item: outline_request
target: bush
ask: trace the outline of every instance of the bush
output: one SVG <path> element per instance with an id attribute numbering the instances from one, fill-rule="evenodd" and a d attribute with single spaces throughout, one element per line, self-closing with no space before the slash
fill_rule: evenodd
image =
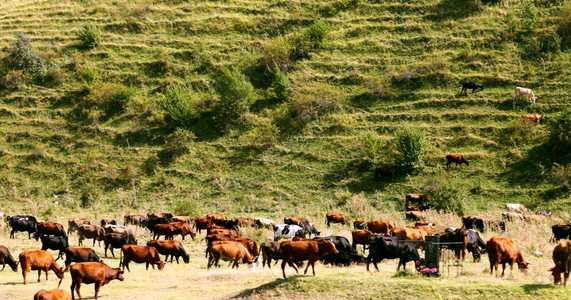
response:
<path id="1" fill-rule="evenodd" d="M 197 113 L 190 101 L 190 91 L 188 88 L 179 86 L 168 89 L 166 92 L 165 98 L 159 102 L 159 104 L 177 126 L 189 129 L 197 117 Z"/>
<path id="2" fill-rule="evenodd" d="M 38 77 L 36 78 L 38 83 L 49 87 L 54 87 L 59 85 L 63 83 L 65 79 L 65 76 L 58 64 L 53 64 L 42 70 Z"/>
<path id="3" fill-rule="evenodd" d="M 158 156 L 161 162 L 165 165 L 169 164 L 177 158 L 185 154 L 190 150 L 189 146 L 197 137 L 190 131 L 184 129 L 178 128 L 166 138 L 165 143 L 161 151 Z"/>
<path id="4" fill-rule="evenodd" d="M 289 79 L 286 73 L 283 72 L 278 69 L 276 69 L 274 73 L 274 79 L 272 83 L 272 86 L 277 99 L 281 101 L 285 101 L 289 99 L 291 92 L 291 84 Z"/>
<path id="5" fill-rule="evenodd" d="M 191 198 L 192 199 L 180 198 L 174 202 L 172 209 L 175 214 L 178 215 L 194 216 L 203 215 L 203 208 L 197 199 Z M 195 196 L 198 198 L 200 196 Z"/>
<path id="6" fill-rule="evenodd" d="M 222 69 L 220 73 L 214 78 L 215 83 L 214 87 L 220 98 L 220 100 L 215 108 L 216 120 L 218 124 L 223 130 L 227 130 L 238 118 L 243 116 L 249 109 L 253 102 L 254 94 L 254 89 L 247 77 L 234 67 Z"/>
<path id="7" fill-rule="evenodd" d="M 272 40 L 267 42 L 263 44 L 262 49 L 262 55 L 261 62 L 267 69 L 271 70 L 275 69 L 279 69 L 283 71 L 288 70 L 292 64 L 290 60 L 290 56 L 292 51 L 292 47 L 287 39 L 282 36 L 278 36 Z"/>
<path id="8" fill-rule="evenodd" d="M 341 98 L 341 94 L 332 87 L 324 83 L 312 83 L 310 84 L 299 88 L 292 97 L 289 107 L 290 115 L 295 122 L 297 126 L 302 126 L 317 118 L 338 110 L 342 107 Z"/>
<path id="9" fill-rule="evenodd" d="M 92 207 L 95 203 L 101 196 L 101 192 L 94 186 L 90 184 L 86 185 L 85 185 L 81 191 L 80 199 L 81 203 L 81 207 L 86 208 Z"/>
<path id="10" fill-rule="evenodd" d="M 22 33 L 16 33 L 17 39 L 11 46 L 7 58 L 9 64 L 13 69 L 22 70 L 31 73 L 36 72 L 42 69 L 44 65 L 44 60 L 41 56 L 38 51 L 34 49 L 31 43 L 31 39 L 26 35 Z"/>
<path id="11" fill-rule="evenodd" d="M 134 94 L 134 90 L 128 87 L 118 84 L 112 84 L 106 83 L 97 87 L 90 96 L 85 98 L 81 103 L 86 113 L 90 113 L 96 110 L 100 110 L 104 112 L 104 115 L 108 117 L 124 110 L 128 102 Z"/>
<path id="12" fill-rule="evenodd" d="M 561 45 L 563 45 L 563 49 L 561 50 L 565 50 L 571 47 L 571 5 L 569 5 L 563 9 L 561 13 L 561 17 L 557 30 L 558 35 L 561 37 Z"/>
<path id="13" fill-rule="evenodd" d="M 398 163 L 403 166 L 414 166 L 416 167 L 422 165 L 421 157 L 427 153 L 430 148 L 430 144 L 426 138 L 424 132 L 417 129 L 407 128 L 397 133 L 396 148 L 400 153 L 400 155 L 398 159 Z"/>
<path id="14" fill-rule="evenodd" d="M 552 161 L 559 164 L 564 165 L 571 163 L 571 109 L 567 109 L 562 112 L 560 116 L 550 121 L 548 124 L 550 132 L 550 137 L 548 142 L 550 147 L 552 151 L 551 155 L 552 157 Z"/>
<path id="15" fill-rule="evenodd" d="M 13 89 L 18 89 L 24 86 L 26 82 L 26 77 L 22 70 L 16 70 L 15 71 L 11 71 L 5 76 L 0 81 L 0 87 L 10 90 Z"/>
<path id="16" fill-rule="evenodd" d="M 467 212 L 469 200 L 468 196 L 468 192 L 464 185 L 451 182 L 451 178 L 437 175 L 428 177 L 425 182 L 423 182 L 422 190 L 429 200 L 434 209 L 446 212 L 455 213 L 459 215 L 463 215 Z"/>
<path id="17" fill-rule="evenodd" d="M 374 166 L 378 166 L 378 165 L 387 163 L 386 152 L 387 142 L 380 137 L 377 133 L 373 132 L 367 132 L 363 138 L 363 147 L 365 155 L 365 159 Z"/>
<path id="18" fill-rule="evenodd" d="M 158 171 L 160 159 L 156 153 L 152 153 L 141 165 L 141 169 L 145 174 L 149 175 L 153 175 Z"/>
<path id="19" fill-rule="evenodd" d="M 100 44 L 101 40 L 101 35 L 100 31 L 95 24 L 90 23 L 84 25 L 82 29 L 77 33 L 77 38 L 81 41 L 81 46 L 87 49 L 91 49 L 96 47 Z"/>
<path id="20" fill-rule="evenodd" d="M 309 40 L 312 44 L 314 48 L 319 48 L 325 40 L 328 34 L 331 29 L 329 25 L 323 21 L 321 20 L 316 20 L 307 30 L 307 34 L 309 38 Z"/>
<path id="21" fill-rule="evenodd" d="M 82 82 L 88 85 L 92 85 L 94 84 L 100 79 L 100 75 L 97 70 L 89 67 L 82 67 L 79 71 L 79 77 Z"/>

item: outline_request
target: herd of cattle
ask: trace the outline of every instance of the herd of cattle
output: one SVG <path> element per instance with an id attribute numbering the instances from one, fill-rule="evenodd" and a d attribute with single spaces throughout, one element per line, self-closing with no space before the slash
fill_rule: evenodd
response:
<path id="1" fill-rule="evenodd" d="M 102 219 L 96 226 L 86 219 L 69 218 L 67 232 L 62 224 L 51 222 L 38 222 L 34 215 L 7 215 L 6 220 L 11 229 L 10 238 L 15 238 L 16 232 L 28 232 L 28 239 L 41 240 L 41 250 L 23 251 L 19 254 L 19 259 L 15 260 L 6 247 L 0 245 L 0 261 L 3 271 L 7 263 L 15 272 L 20 264 L 25 285 L 29 271 L 38 270 L 38 282 L 44 270 L 47 281 L 50 269 L 61 281 L 68 269 L 72 278 L 71 299 L 75 299 L 74 290 L 81 300 L 80 285 L 95 283 L 95 297 L 97 299 L 100 287 L 115 279 L 122 280 L 125 268 L 129 271 L 129 262 L 144 263 L 162 271 L 170 255 L 170 263 L 182 257 L 185 263 L 189 263 L 189 255 L 185 250 L 182 243 L 173 239 L 178 234 L 183 240 L 188 234 L 194 241 L 197 230 L 199 235 L 205 229 L 207 268 L 219 267 L 220 260 L 229 261 L 233 269 L 244 263 L 252 269 L 257 262 L 271 269 L 272 261 L 282 260 L 281 266 L 283 277 L 286 277 L 285 266 L 289 265 L 297 271 L 304 261 L 308 261 L 305 274 L 311 265 L 315 276 L 315 262 L 321 260 L 324 264 L 345 265 L 366 263 L 367 271 L 371 262 L 378 271 L 377 263 L 386 259 L 399 259 L 397 270 L 408 262 L 424 263 L 418 250 L 424 248 L 425 236 L 435 234 L 433 222 L 417 221 L 414 226 L 398 228 L 393 221 L 370 220 L 353 220 L 352 241 L 342 236 L 319 237 L 320 233 L 313 223 L 304 218 L 284 218 L 284 224 L 276 224 L 273 220 L 264 218 L 235 218 L 231 220 L 220 214 L 210 214 L 205 217 L 174 216 L 169 213 L 149 213 L 145 215 L 124 215 L 124 225 L 118 225 L 115 219 Z M 538 222 L 549 218 L 556 223 L 561 223 L 546 210 L 533 215 L 521 204 L 508 204 L 502 220 L 493 220 L 476 216 L 462 216 L 462 228 L 449 227 L 439 234 L 440 245 L 453 251 L 458 259 L 463 260 L 467 251 L 471 253 L 475 262 L 479 262 L 482 253 L 487 253 L 490 261 L 490 273 L 495 269 L 498 277 L 498 268 L 501 263 L 503 277 L 506 264 L 516 264 L 524 271 L 528 266 L 516 242 L 507 238 L 495 237 L 484 243 L 478 232 L 489 230 L 501 232 L 506 230 L 506 222 L 517 220 Z M 558 243 L 553 252 L 555 266 L 551 269 L 555 284 L 566 284 L 571 268 L 571 240 Z M 108 248 L 114 258 L 113 249 L 121 249 L 119 268 L 112 268 L 104 263 L 92 248 L 70 247 L 69 235 L 77 231 L 79 247 L 85 239 L 93 239 L 93 247 L 103 241 L 106 258 Z M 273 241 L 263 241 L 259 247 L 255 240 L 241 236 L 240 227 L 270 228 L 274 231 Z M 430 207 L 424 194 L 407 194 L 406 199 L 406 212 L 422 212 Z M 554 225 L 552 242 L 571 238 L 571 225 Z M 67 292 L 59 290 L 47 291 L 42 289 L 34 299 L 70 299 Z M 130 225 L 147 229 L 152 235 L 153 239 L 146 242 L 146 246 L 139 245 Z M 352 224 L 345 215 L 326 213 L 326 222 L 328 227 L 333 223 L 348 225 Z M 65 254 L 65 269 L 55 262 Z M 368 250 L 368 256 L 364 257 L 357 250 L 358 245 L 362 246 L 363 254 Z M 47 250 L 59 251 L 56 259 Z M 279 242 L 283 237 L 291 240 Z M 165 255 L 165 261 L 161 259 L 160 254 Z"/>

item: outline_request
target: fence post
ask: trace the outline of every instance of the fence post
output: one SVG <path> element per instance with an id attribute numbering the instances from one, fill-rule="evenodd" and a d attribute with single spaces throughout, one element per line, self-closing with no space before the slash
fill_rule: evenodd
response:
<path id="1" fill-rule="evenodd" d="M 430 236 L 425 236 L 425 266 L 428 268 L 437 268 L 437 273 L 435 273 L 435 276 L 441 276 L 439 265 L 440 255 L 440 235 L 434 235 Z"/>

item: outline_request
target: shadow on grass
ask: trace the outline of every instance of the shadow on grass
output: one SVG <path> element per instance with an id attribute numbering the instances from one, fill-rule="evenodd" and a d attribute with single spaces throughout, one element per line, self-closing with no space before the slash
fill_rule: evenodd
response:
<path id="1" fill-rule="evenodd" d="M 301 275 L 296 275 L 290 276 L 285 279 L 279 278 L 271 282 L 263 284 L 257 287 L 249 289 L 246 289 L 231 298 L 245 298 L 250 297 L 256 294 L 262 293 L 262 292 L 274 290 L 282 286 L 295 285 L 299 278 L 308 277 L 314 277 L 310 275 Z"/>
<path id="2" fill-rule="evenodd" d="M 530 293 L 547 289 L 552 289 L 556 288 L 554 285 L 550 284 L 523 284 L 522 287 L 526 293 Z"/>

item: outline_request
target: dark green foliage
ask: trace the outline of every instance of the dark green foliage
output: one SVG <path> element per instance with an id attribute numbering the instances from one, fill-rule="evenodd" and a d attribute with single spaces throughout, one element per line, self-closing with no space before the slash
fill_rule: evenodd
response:
<path id="1" fill-rule="evenodd" d="M 360 0 L 336 0 L 338 1 L 334 2 L 334 6 L 337 11 L 344 11 L 358 7 L 360 3 Z"/>
<path id="2" fill-rule="evenodd" d="M 170 88 L 166 91 L 165 96 L 158 104 L 165 110 L 175 126 L 186 128 L 190 128 L 195 121 L 198 115 L 195 109 L 191 103 L 191 91 L 185 87 L 178 86 Z"/>
<path id="3" fill-rule="evenodd" d="M 550 133 L 550 137 L 548 142 L 549 146 L 552 150 L 551 157 L 552 155 L 552 161 L 560 164 L 565 165 L 571 163 L 571 109 L 567 109 L 562 112 L 560 116 L 548 122 Z"/>
<path id="4" fill-rule="evenodd" d="M 368 162 L 373 166 L 385 165 L 389 163 L 391 159 L 390 154 L 387 148 L 388 143 L 384 140 L 380 138 L 378 134 L 374 132 L 367 132 L 363 138 L 363 145 L 365 157 Z"/>
<path id="5" fill-rule="evenodd" d="M 561 19 L 560 19 L 557 31 L 558 34 L 561 38 L 561 44 L 563 49 L 561 50 L 569 49 L 571 46 L 571 5 L 569 5 L 563 9 L 561 13 Z"/>
<path id="6" fill-rule="evenodd" d="M 177 129 L 166 138 L 163 148 L 158 155 L 160 160 L 163 165 L 167 165 L 174 161 L 178 157 L 187 153 L 190 149 L 190 145 L 197 137 L 190 131 L 181 128 Z M 149 164 L 153 163 L 150 160 Z"/>
<path id="7" fill-rule="evenodd" d="M 460 215 L 466 214 L 467 206 L 469 199 L 468 195 L 469 193 L 465 186 L 452 181 L 452 178 L 443 174 L 427 177 L 423 183 L 421 189 L 426 196 L 428 197 L 429 201 L 435 210 L 439 210 Z"/>
<path id="8" fill-rule="evenodd" d="M 254 89 L 247 77 L 234 67 L 222 69 L 214 78 L 215 83 L 214 87 L 220 98 L 220 100 L 214 109 L 218 126 L 223 130 L 229 129 L 241 117 L 248 111 L 254 99 Z"/>
<path id="9" fill-rule="evenodd" d="M 7 60 L 9 64 L 13 69 L 22 70 L 25 72 L 36 72 L 42 69 L 44 65 L 44 60 L 38 51 L 34 49 L 30 38 L 26 35 L 22 33 L 16 33 L 17 40 L 12 44 L 7 57 Z"/>
<path id="10" fill-rule="evenodd" d="M 403 166 L 415 166 L 417 167 L 423 164 L 422 158 L 430 149 L 430 143 L 426 138 L 424 132 L 418 129 L 409 128 L 405 128 L 405 129 L 397 133 L 396 145 L 396 149 L 400 154 L 398 158 L 398 163 Z"/>
<path id="11" fill-rule="evenodd" d="M 92 207 L 95 203 L 95 202 L 101 198 L 101 191 L 93 185 L 91 184 L 87 184 L 82 188 L 80 196 L 80 203 L 81 207 L 86 208 Z"/>
<path id="12" fill-rule="evenodd" d="M 272 83 L 272 86 L 276 95 L 276 98 L 281 101 L 285 101 L 289 99 L 291 92 L 291 84 L 289 79 L 286 73 L 281 71 L 277 68 L 274 72 L 274 79 Z"/>
<path id="13" fill-rule="evenodd" d="M 141 169 L 145 174 L 149 175 L 153 175 L 158 171 L 160 159 L 156 153 L 152 153 L 141 165 Z"/>
<path id="14" fill-rule="evenodd" d="M 44 86 L 51 87 L 55 87 L 63 83 L 65 79 L 64 73 L 58 65 L 53 64 L 48 66 L 39 73 L 36 79 L 37 83 Z"/>
<path id="15" fill-rule="evenodd" d="M 82 82 L 88 85 L 92 85 L 96 83 L 100 78 L 100 76 L 97 70 L 89 67 L 82 67 L 79 72 L 79 76 Z"/>
<path id="16" fill-rule="evenodd" d="M 81 30 L 77 34 L 77 38 L 81 41 L 81 46 L 87 49 L 91 49 L 97 47 L 101 42 L 101 33 L 95 24 L 90 23 L 84 25 Z"/>
<path id="17" fill-rule="evenodd" d="M 134 90 L 128 87 L 118 84 L 112 84 L 106 83 L 98 86 L 86 97 L 79 103 L 81 108 L 83 109 L 84 114 L 95 114 L 98 109 L 104 114 L 97 117 L 106 117 L 106 118 L 118 113 L 123 112 L 127 104 L 133 95 L 134 94 Z"/>
<path id="18" fill-rule="evenodd" d="M 309 40 L 313 46 L 314 48 L 318 48 L 322 45 L 331 29 L 331 28 L 328 24 L 321 20 L 317 20 L 307 29 L 307 33 Z"/>
<path id="19" fill-rule="evenodd" d="M 195 216 L 199 215 L 203 215 L 203 209 L 200 203 L 196 199 L 192 198 L 188 198 L 183 198 L 177 199 L 174 203 L 172 207 L 173 211 L 176 215 Z"/>
<path id="20" fill-rule="evenodd" d="M 270 70 L 279 69 L 284 71 L 292 67 L 292 63 L 290 58 L 292 51 L 292 47 L 289 40 L 282 36 L 279 36 L 263 44 L 262 50 L 261 52 L 262 56 L 260 62 L 266 69 Z"/>

